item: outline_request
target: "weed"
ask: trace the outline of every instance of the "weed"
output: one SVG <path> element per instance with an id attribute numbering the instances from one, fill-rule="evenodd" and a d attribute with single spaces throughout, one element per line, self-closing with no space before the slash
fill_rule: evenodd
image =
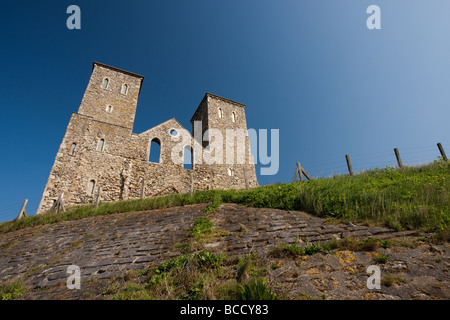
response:
<path id="1" fill-rule="evenodd" d="M 246 282 L 243 286 L 238 294 L 238 300 L 275 300 L 277 296 L 266 283 L 264 279 L 258 278 L 257 279 L 253 279 Z"/>
<path id="2" fill-rule="evenodd" d="M 174 258 L 160 264 L 156 270 L 156 273 L 161 273 L 170 271 L 172 268 L 177 267 L 183 267 L 187 264 L 191 257 L 190 255 L 184 255 L 177 258 Z"/>
<path id="3" fill-rule="evenodd" d="M 320 243 L 311 245 L 307 242 L 305 247 L 304 249 L 304 253 L 308 255 L 312 255 L 318 253 L 327 253 L 331 252 L 331 243 L 326 243 L 322 246 Z"/>
<path id="4" fill-rule="evenodd" d="M 211 202 L 208 205 L 205 209 L 204 213 L 207 215 L 208 215 L 214 212 L 216 208 L 220 206 L 222 203 L 222 198 L 219 192 L 218 191 L 214 191 Z"/>
<path id="5" fill-rule="evenodd" d="M 206 233 L 211 233 L 213 229 L 213 223 L 207 218 L 198 218 L 194 223 L 192 229 L 188 232 L 187 236 L 197 238 Z"/>
<path id="6" fill-rule="evenodd" d="M 8 282 L 3 285 L 0 285 L 0 300 L 10 300 L 15 299 L 21 296 L 26 292 L 26 288 L 22 280 L 21 279 L 13 281 L 9 282 Z"/>
<path id="7" fill-rule="evenodd" d="M 216 269 L 220 267 L 222 263 L 226 260 L 226 256 L 225 256 L 221 254 L 214 254 L 208 251 L 203 251 L 199 252 L 194 255 L 197 266 L 198 269 L 202 271 L 209 269 Z"/>
<path id="8" fill-rule="evenodd" d="M 375 262 L 378 263 L 382 264 L 386 263 L 389 259 L 390 258 L 389 255 L 386 255 L 381 253 L 377 255 L 374 259 Z"/>
<path id="9" fill-rule="evenodd" d="M 283 244 L 279 244 L 273 248 L 270 252 L 270 255 L 276 258 L 278 258 L 289 257 L 294 258 L 304 253 L 303 249 L 296 244 L 290 245 Z"/>
<path id="10" fill-rule="evenodd" d="M 390 247 L 390 244 L 389 240 L 384 240 L 380 239 L 379 242 L 380 246 L 385 249 L 386 249 Z"/>
<path id="11" fill-rule="evenodd" d="M 368 238 L 370 239 L 365 239 L 358 242 L 358 250 L 356 251 L 375 251 L 378 247 L 379 243 L 377 239 L 373 238 Z"/>
<path id="12" fill-rule="evenodd" d="M 386 275 L 388 276 L 384 276 L 381 280 L 381 285 L 388 287 L 394 286 L 396 285 L 403 284 L 407 283 L 406 279 L 403 278 L 398 276 L 394 276 Z"/>

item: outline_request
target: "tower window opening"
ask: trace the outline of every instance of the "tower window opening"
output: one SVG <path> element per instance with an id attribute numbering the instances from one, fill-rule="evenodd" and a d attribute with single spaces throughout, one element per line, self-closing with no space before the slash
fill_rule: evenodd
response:
<path id="1" fill-rule="evenodd" d="M 95 180 L 90 180 L 89 184 L 88 185 L 88 190 L 87 190 L 90 195 L 94 194 L 95 182 Z"/>
<path id="2" fill-rule="evenodd" d="M 102 86 L 103 89 L 106 89 L 107 88 L 109 83 L 109 79 L 107 78 L 106 77 L 103 81 Z"/>
<path id="3" fill-rule="evenodd" d="M 221 118 L 223 117 L 223 112 L 221 108 L 218 108 L 218 117 Z"/>
<path id="4" fill-rule="evenodd" d="M 97 151 L 98 151 L 102 152 L 104 149 L 105 141 L 104 139 L 100 139 L 97 146 Z"/>
<path id="5" fill-rule="evenodd" d="M 232 112 L 232 122 L 236 122 L 236 113 L 234 112 Z"/>
<path id="6" fill-rule="evenodd" d="M 128 86 L 127 84 L 123 84 L 121 88 L 121 94 L 122 94 L 126 95 L 128 91 Z"/>
<path id="7" fill-rule="evenodd" d="M 70 155 L 74 155 L 76 147 L 76 143 L 72 143 L 71 147 L 70 148 L 69 153 Z"/>

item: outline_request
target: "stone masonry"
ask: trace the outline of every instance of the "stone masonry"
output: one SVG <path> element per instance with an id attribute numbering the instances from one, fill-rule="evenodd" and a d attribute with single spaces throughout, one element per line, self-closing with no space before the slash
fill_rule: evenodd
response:
<path id="1" fill-rule="evenodd" d="M 189 192 L 191 173 L 195 190 L 216 188 L 223 189 L 240 189 L 246 187 L 244 176 L 246 175 L 250 187 L 258 186 L 253 158 L 250 149 L 245 113 L 246 105 L 208 93 L 204 97 L 192 118 L 192 135 L 175 120 L 171 119 L 140 134 L 132 133 L 138 98 L 143 80 L 142 76 L 99 63 L 94 61 L 91 77 L 77 113 L 73 113 L 51 170 L 37 213 L 41 214 L 49 210 L 60 194 L 64 191 L 64 202 L 65 206 L 85 204 L 94 202 L 99 188 L 101 187 L 100 201 L 113 201 L 139 198 L 144 184 L 144 197 L 164 194 Z M 156 142 L 160 146 L 159 163 L 149 162 L 152 142 Z M 192 169 L 185 168 L 182 160 L 186 147 L 192 151 Z"/>
<path id="2" fill-rule="evenodd" d="M 434 246 L 422 241 L 414 240 L 415 231 L 397 231 L 382 227 L 372 227 L 316 217 L 303 212 L 264 208 L 250 208 L 226 202 L 207 217 L 221 233 L 205 242 L 201 250 L 224 253 L 231 259 L 245 256 L 252 253 L 277 268 L 269 268 L 272 284 L 279 292 L 289 292 L 289 299 L 295 299 L 306 294 L 312 298 L 326 295 L 327 299 L 449 299 L 450 276 L 448 271 L 450 264 L 448 243 Z M 205 203 L 186 206 L 140 212 L 113 214 L 38 226 L 0 234 L 0 285 L 21 278 L 29 289 L 23 299 L 103 299 L 102 291 L 107 287 L 109 282 L 130 272 L 142 271 L 183 254 L 180 244 L 189 241 L 188 234 L 197 218 L 204 217 Z M 271 250 L 281 244 L 296 244 L 304 248 L 307 243 L 323 245 L 334 239 L 340 240 L 345 238 L 356 239 L 375 238 L 389 240 L 392 245 L 387 248 L 378 247 L 375 251 L 351 251 L 343 249 L 328 253 L 294 258 L 271 258 Z M 370 290 L 365 286 L 369 275 L 365 272 L 369 265 L 375 264 L 374 259 L 378 254 L 389 255 L 389 260 L 384 264 L 379 264 L 383 277 L 402 277 L 406 283 L 389 287 L 383 285 L 381 290 Z M 65 286 L 68 277 L 67 268 L 71 265 L 77 265 L 81 270 L 82 290 L 70 290 Z M 418 245 L 410 246 L 413 240 Z"/>

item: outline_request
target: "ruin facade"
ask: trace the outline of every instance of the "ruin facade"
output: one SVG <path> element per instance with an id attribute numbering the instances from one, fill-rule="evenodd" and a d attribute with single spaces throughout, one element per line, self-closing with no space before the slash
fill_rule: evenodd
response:
<path id="1" fill-rule="evenodd" d="M 91 76 L 77 113 L 72 114 L 63 139 L 58 151 L 39 205 L 37 215 L 48 211 L 63 192 L 65 206 L 87 204 L 95 202 L 100 186 L 100 201 L 107 202 L 176 193 L 186 193 L 190 191 L 191 178 L 194 190 L 217 189 L 240 189 L 258 186 L 254 163 L 250 150 L 245 113 L 245 105 L 207 92 L 191 118 L 192 134 L 173 118 L 139 134 L 132 133 L 138 100 L 144 77 L 139 75 L 100 63 L 94 62 Z M 187 149 L 192 153 L 192 165 L 188 169 L 180 160 Z M 155 163 L 150 161 L 151 147 L 159 144 L 159 160 Z M 218 139 L 217 133 L 222 134 L 223 139 Z M 223 161 L 216 161 L 221 157 Z"/>

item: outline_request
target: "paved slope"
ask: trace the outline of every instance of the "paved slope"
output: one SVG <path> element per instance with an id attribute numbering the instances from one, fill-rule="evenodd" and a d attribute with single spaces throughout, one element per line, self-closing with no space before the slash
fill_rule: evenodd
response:
<path id="1" fill-rule="evenodd" d="M 449 265 L 448 244 L 432 247 L 424 242 L 413 247 L 397 246 L 388 249 L 378 248 L 376 252 L 354 252 L 343 250 L 327 255 L 318 254 L 296 259 L 271 259 L 268 252 L 279 243 L 293 244 L 298 241 L 299 246 L 305 246 L 306 242 L 315 243 L 348 237 L 361 239 L 372 237 L 383 239 L 396 239 L 413 236 L 413 232 L 395 232 L 386 228 L 371 228 L 350 223 L 336 223 L 301 212 L 291 212 L 282 210 L 249 208 L 225 203 L 209 216 L 215 227 L 224 231 L 223 235 L 212 240 L 204 245 L 205 249 L 223 252 L 232 257 L 253 252 L 268 260 L 271 265 L 278 264 L 279 268 L 270 268 L 270 274 L 274 288 L 290 298 L 324 296 L 334 299 L 353 299 L 376 298 L 386 299 L 449 298 Z M 154 211 L 116 214 L 30 228 L 0 235 L 0 283 L 21 277 L 29 290 L 22 298 L 31 299 L 82 298 L 98 298 L 108 279 L 125 274 L 131 270 L 144 270 L 170 258 L 181 255 L 176 244 L 184 241 L 196 218 L 204 216 L 203 211 L 207 205 L 201 204 Z M 381 253 L 390 256 L 389 262 L 380 266 L 383 274 L 403 279 L 400 283 L 374 291 L 366 288 L 366 268 L 374 262 L 374 257 Z M 71 265 L 80 266 L 83 290 L 68 290 L 65 285 L 68 275 L 66 268 Z"/>

